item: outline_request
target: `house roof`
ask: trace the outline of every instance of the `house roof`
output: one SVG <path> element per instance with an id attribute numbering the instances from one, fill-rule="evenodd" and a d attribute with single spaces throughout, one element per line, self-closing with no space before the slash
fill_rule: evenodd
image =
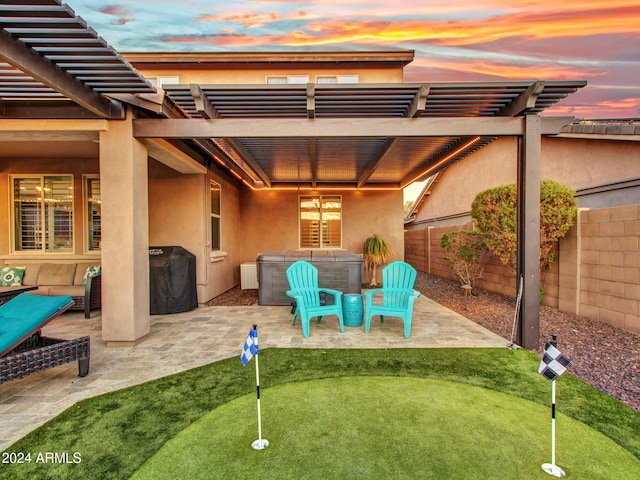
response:
<path id="1" fill-rule="evenodd" d="M 75 118 L 123 119 L 125 102 L 142 112 L 134 123 L 134 134 L 139 138 L 187 141 L 224 166 L 251 188 L 340 189 L 373 188 L 400 189 L 454 163 L 502 135 L 522 135 L 524 116 L 540 113 L 583 86 L 585 81 L 542 81 L 520 82 L 265 85 L 171 85 L 157 93 L 147 80 L 67 6 L 56 0 L 32 0 L 18 4 L 0 4 L 0 21 L 0 119 Z M 283 61 L 335 61 L 339 59 L 407 62 L 413 51 L 348 54 L 333 52 L 268 53 L 266 61 Z M 549 133 L 555 133 L 573 118 L 546 119 Z M 250 60 L 258 54 L 222 54 L 224 61 Z M 166 54 L 166 61 L 175 61 L 178 55 Z M 4 138 L 11 138 L 11 132 L 4 131 Z M 191 55 L 179 54 L 192 61 Z M 211 63 L 214 54 L 205 58 Z"/>
<path id="2" fill-rule="evenodd" d="M 251 69 L 273 67 L 316 67 L 329 64 L 332 68 L 343 66 L 351 68 L 356 67 L 396 67 L 401 68 L 413 61 L 415 53 L 411 50 L 359 51 L 324 51 L 320 50 L 290 51 L 274 51 L 263 50 L 247 52 L 123 52 L 124 57 L 136 67 L 142 69 L 188 69 L 192 70 L 203 69 L 209 70 L 222 69 Z"/>

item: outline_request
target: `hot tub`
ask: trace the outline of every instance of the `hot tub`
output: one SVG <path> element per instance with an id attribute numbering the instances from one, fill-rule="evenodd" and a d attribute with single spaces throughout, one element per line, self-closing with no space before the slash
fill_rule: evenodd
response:
<path id="1" fill-rule="evenodd" d="M 287 250 L 262 253 L 257 258 L 257 270 L 259 287 L 258 292 L 259 305 L 291 305 L 292 299 L 285 294 L 289 287 L 286 275 L 286 269 L 295 261 L 304 260 L 313 264 L 318 270 L 318 281 L 320 287 L 338 290 L 344 293 L 361 293 L 363 269 L 363 260 L 361 255 L 341 250 Z M 326 299 L 329 304 L 333 301 L 333 297 L 329 294 Z"/>

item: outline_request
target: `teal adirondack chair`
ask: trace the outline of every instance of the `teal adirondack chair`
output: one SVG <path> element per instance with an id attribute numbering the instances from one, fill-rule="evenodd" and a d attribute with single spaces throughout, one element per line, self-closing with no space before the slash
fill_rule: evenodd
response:
<path id="1" fill-rule="evenodd" d="M 371 319 L 374 315 L 380 315 L 381 324 L 384 321 L 384 316 L 393 316 L 402 318 L 404 322 L 405 337 L 409 339 L 412 325 L 413 306 L 420 293 L 413 289 L 417 273 L 411 265 L 401 261 L 395 261 L 383 268 L 382 273 L 382 288 L 374 289 L 365 291 L 366 307 L 365 334 L 369 332 Z M 382 292 L 382 304 L 373 304 L 373 296 Z"/>
<path id="2" fill-rule="evenodd" d="M 309 337 L 310 318 L 314 317 L 318 317 L 318 324 L 323 316 L 334 314 L 338 316 L 340 327 L 340 331 L 344 333 L 344 326 L 342 308 L 342 292 L 336 290 L 318 287 L 318 269 L 311 264 L 305 261 L 297 261 L 287 268 L 286 275 L 291 289 L 285 293 L 296 301 L 296 307 L 292 323 L 294 326 L 297 317 L 300 316 L 303 333 L 304 337 Z M 321 305 L 320 298 L 320 291 L 334 296 L 334 302 L 332 305 Z"/>

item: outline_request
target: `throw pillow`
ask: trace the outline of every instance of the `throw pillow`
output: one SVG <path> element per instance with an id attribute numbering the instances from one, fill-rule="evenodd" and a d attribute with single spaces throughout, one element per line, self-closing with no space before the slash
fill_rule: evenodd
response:
<path id="1" fill-rule="evenodd" d="M 101 266 L 99 265 L 94 265 L 92 266 L 87 267 L 85 274 L 83 278 L 83 285 L 86 285 L 88 277 L 95 277 L 101 274 Z"/>
<path id="2" fill-rule="evenodd" d="M 21 286 L 26 267 L 10 267 L 6 266 L 0 268 L 0 286 Z"/>

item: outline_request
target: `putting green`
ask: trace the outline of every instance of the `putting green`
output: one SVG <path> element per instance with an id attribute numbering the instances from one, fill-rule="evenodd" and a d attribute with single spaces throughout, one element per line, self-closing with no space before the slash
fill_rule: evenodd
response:
<path id="1" fill-rule="evenodd" d="M 493 478 L 544 479 L 554 478 L 542 471 L 541 464 L 551 462 L 549 408 L 512 396 L 486 389 L 452 382 L 404 377 L 342 377 L 279 385 L 262 390 L 262 432 L 271 445 L 263 451 L 252 450 L 251 443 L 258 437 L 255 394 L 244 396 L 219 407 L 178 434 L 143 465 L 132 478 L 247 479 L 251 478 L 298 479 L 304 478 L 341 479 Z M 570 478 L 607 479 L 640 479 L 640 460 L 605 436 L 581 423 L 558 413 L 556 460 Z"/>

